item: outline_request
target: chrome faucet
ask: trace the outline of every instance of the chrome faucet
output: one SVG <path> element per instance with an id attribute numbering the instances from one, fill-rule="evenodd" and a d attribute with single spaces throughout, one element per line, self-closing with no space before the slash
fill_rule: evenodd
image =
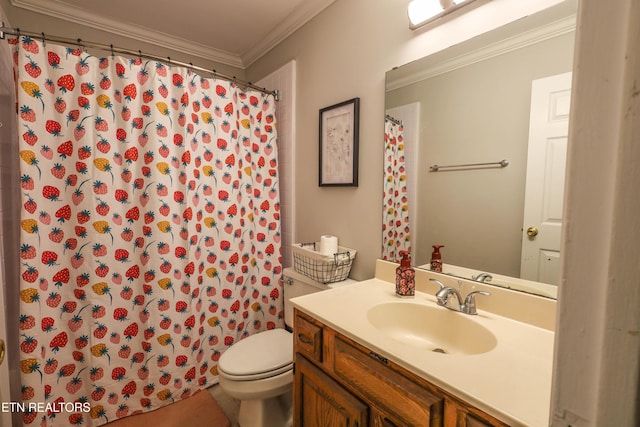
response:
<path id="1" fill-rule="evenodd" d="M 481 273 L 476 276 L 472 276 L 472 278 L 474 281 L 483 282 L 488 282 L 492 280 L 492 275 L 488 273 Z"/>
<path id="2" fill-rule="evenodd" d="M 437 301 L 438 305 L 442 306 L 455 311 L 461 311 L 462 304 L 462 298 L 459 292 L 455 288 L 445 286 L 440 289 L 436 294 Z M 453 295 L 456 298 L 452 298 Z"/>
<path id="3" fill-rule="evenodd" d="M 434 282 L 440 286 L 440 290 L 436 294 L 437 304 L 448 309 L 470 315 L 476 315 L 477 313 L 475 298 L 478 294 L 487 296 L 491 293 L 484 291 L 475 291 L 471 292 L 465 297 L 464 302 L 458 290 L 445 285 L 437 279 L 431 278 L 430 280 Z M 451 295 L 455 295 L 457 301 L 452 301 Z"/>

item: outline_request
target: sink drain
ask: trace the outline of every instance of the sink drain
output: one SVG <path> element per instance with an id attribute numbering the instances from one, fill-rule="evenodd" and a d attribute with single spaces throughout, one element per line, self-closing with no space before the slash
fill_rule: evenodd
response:
<path id="1" fill-rule="evenodd" d="M 431 350 L 433 351 L 433 352 L 445 354 L 447 353 L 444 349 L 440 348 L 435 348 Z"/>

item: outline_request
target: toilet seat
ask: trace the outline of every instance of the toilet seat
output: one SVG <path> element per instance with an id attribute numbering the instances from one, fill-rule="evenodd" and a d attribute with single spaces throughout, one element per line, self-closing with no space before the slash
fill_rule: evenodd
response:
<path id="1" fill-rule="evenodd" d="M 238 342 L 223 353 L 218 362 L 218 372 L 221 377 L 237 381 L 247 381 L 272 377 L 293 369 L 293 339 L 292 334 L 283 329 L 274 329 L 252 335 Z"/>

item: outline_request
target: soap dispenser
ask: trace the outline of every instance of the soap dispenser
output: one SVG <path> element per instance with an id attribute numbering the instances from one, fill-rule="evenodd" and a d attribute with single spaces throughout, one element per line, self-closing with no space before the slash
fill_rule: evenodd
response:
<path id="1" fill-rule="evenodd" d="M 396 270 L 396 295 L 400 297 L 413 297 L 415 294 L 415 271 L 411 266 L 411 261 L 409 257 L 409 252 L 405 251 L 400 251 L 401 258 L 400 265 Z"/>
<path id="2" fill-rule="evenodd" d="M 430 269 L 433 271 L 438 272 L 442 272 L 442 256 L 441 258 L 440 248 L 444 247 L 444 245 L 434 245 L 432 246 L 434 250 L 432 253 L 430 265 Z"/>

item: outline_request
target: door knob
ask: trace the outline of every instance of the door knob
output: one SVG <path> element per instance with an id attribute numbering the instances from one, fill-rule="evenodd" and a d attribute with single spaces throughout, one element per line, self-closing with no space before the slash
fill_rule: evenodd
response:
<path id="1" fill-rule="evenodd" d="M 529 237 L 533 237 L 537 235 L 538 233 L 538 229 L 535 227 L 529 227 L 526 231 L 526 232 Z"/>
<path id="2" fill-rule="evenodd" d="M 5 344 L 4 340 L 0 339 L 0 366 L 4 360 L 5 356 Z"/>

